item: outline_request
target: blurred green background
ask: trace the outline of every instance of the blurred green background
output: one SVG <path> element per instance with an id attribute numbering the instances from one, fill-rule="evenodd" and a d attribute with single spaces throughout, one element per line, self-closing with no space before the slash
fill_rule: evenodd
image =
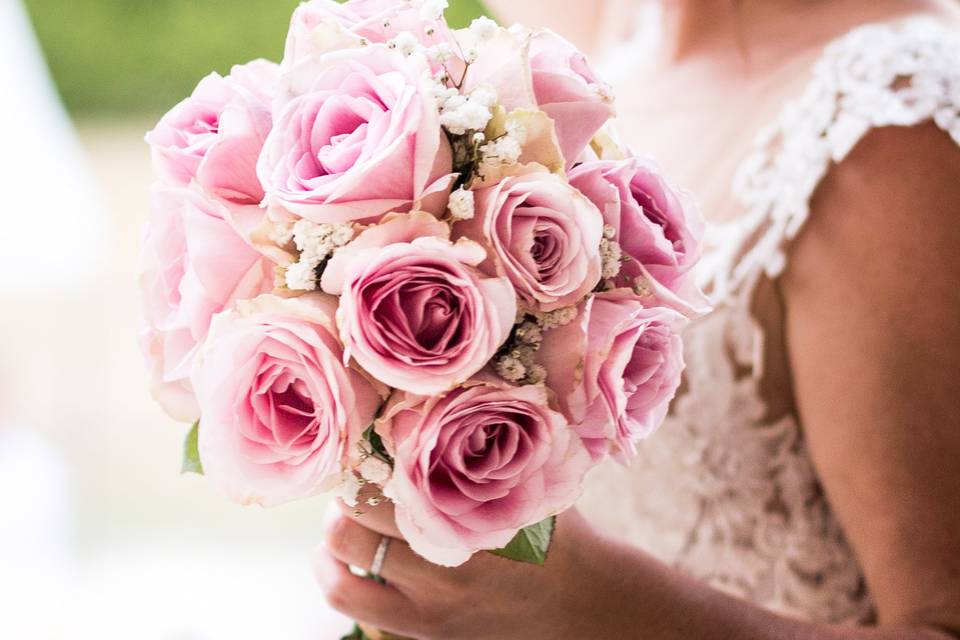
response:
<path id="1" fill-rule="evenodd" d="M 50 68 L 67 108 L 78 117 L 133 115 L 152 116 L 164 111 L 190 93 L 199 79 L 214 70 L 225 74 L 232 65 L 260 57 L 276 60 L 280 58 L 291 11 L 300 3 L 296 0 L 25 0 Z M 453 0 L 446 16 L 452 25 L 461 26 L 482 12 L 478 0 Z"/>

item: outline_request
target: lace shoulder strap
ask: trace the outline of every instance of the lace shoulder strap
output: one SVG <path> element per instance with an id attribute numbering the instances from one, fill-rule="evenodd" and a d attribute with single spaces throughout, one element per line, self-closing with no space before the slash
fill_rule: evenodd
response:
<path id="1" fill-rule="evenodd" d="M 960 145 L 960 36 L 930 18 L 914 18 L 897 25 L 869 25 L 857 28 L 829 45 L 813 69 L 813 78 L 800 98 L 786 107 L 774 124 L 759 135 L 756 151 L 742 163 L 734 184 L 735 194 L 745 208 L 745 214 L 734 222 L 715 226 L 709 234 L 702 284 L 717 304 L 747 301 L 760 277 L 776 278 L 785 268 L 787 248 L 807 220 L 811 196 L 832 165 L 840 163 L 871 128 L 890 126 L 910 126 L 932 120 Z"/>

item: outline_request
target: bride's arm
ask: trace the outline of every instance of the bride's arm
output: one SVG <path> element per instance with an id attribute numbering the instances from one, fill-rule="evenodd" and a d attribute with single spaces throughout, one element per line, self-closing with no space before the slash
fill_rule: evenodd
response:
<path id="1" fill-rule="evenodd" d="M 841 165 L 830 172 L 814 200 L 812 216 L 793 250 L 790 269 L 782 283 L 787 319 L 786 332 L 799 410 L 812 455 L 827 494 L 862 564 L 881 622 L 925 622 L 960 629 L 960 148 L 932 123 L 918 127 L 881 129 L 871 132 Z"/>
<path id="2" fill-rule="evenodd" d="M 662 564 L 640 550 L 609 542 L 576 512 L 563 515 L 545 567 L 535 567 L 480 553 L 459 569 L 443 569 L 418 558 L 400 539 L 391 544 L 383 570 L 387 586 L 352 575 L 346 565 L 369 566 L 382 534 L 398 537 L 389 508 L 382 506 L 356 520 L 345 515 L 330 528 L 326 546 L 317 552 L 318 576 L 331 603 L 346 614 L 392 631 L 425 640 L 506 640 L 632 638 L 652 640 L 944 640 L 960 638 L 960 212 L 960 150 L 937 129 L 928 127 L 874 131 L 825 181 L 814 200 L 811 220 L 794 247 L 790 270 L 781 283 L 788 318 L 787 333 L 800 411 L 819 473 L 863 565 L 878 609 L 880 626 L 855 628 L 813 624 L 785 618 L 721 593 Z"/>

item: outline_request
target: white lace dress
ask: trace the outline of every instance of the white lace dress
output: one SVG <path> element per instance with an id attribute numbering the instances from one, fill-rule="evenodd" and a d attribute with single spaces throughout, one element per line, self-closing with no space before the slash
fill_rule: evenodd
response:
<path id="1" fill-rule="evenodd" d="M 855 623 L 870 620 L 873 607 L 858 564 L 824 496 L 811 463 L 788 388 L 766 384 L 765 370 L 783 362 L 782 321 L 771 283 L 785 269 L 789 246 L 808 216 L 810 197 L 832 164 L 839 163 L 871 127 L 908 126 L 932 120 L 960 145 L 960 38 L 931 20 L 915 19 L 895 25 L 871 25 L 858 28 L 826 47 L 802 96 L 784 109 L 776 124 L 760 136 L 756 152 L 743 162 L 734 188 L 743 210 L 732 222 L 710 226 L 700 274 L 716 310 L 693 324 L 686 335 L 687 380 L 664 427 L 641 446 L 638 458 L 628 470 L 610 462 L 593 472 L 580 508 L 612 534 L 644 548 L 666 562 L 718 588 L 784 614 L 815 621 Z"/>

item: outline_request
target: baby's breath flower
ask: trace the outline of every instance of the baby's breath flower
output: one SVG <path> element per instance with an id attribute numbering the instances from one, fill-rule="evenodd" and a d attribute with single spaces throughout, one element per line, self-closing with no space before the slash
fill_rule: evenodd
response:
<path id="1" fill-rule="evenodd" d="M 415 36 L 408 31 L 404 31 L 397 34 L 392 40 L 388 41 L 388 46 L 399 51 L 406 56 L 410 56 L 421 48 L 421 46 Z"/>
<path id="2" fill-rule="evenodd" d="M 272 227 L 269 233 L 269 239 L 279 247 L 284 247 L 289 244 L 293 237 L 293 225 L 289 223 L 275 223 Z"/>
<path id="3" fill-rule="evenodd" d="M 612 240 L 616 235 L 616 230 L 614 226 L 608 224 L 603 227 L 603 235 L 605 239 Z"/>
<path id="4" fill-rule="evenodd" d="M 533 366 L 536 349 L 530 345 L 524 344 L 518 345 L 510 351 L 509 355 L 517 360 L 527 368 Z"/>
<path id="5" fill-rule="evenodd" d="M 337 226 L 330 235 L 330 239 L 333 244 L 337 246 L 343 246 L 352 240 L 354 236 L 354 230 L 350 224 L 342 224 Z"/>
<path id="6" fill-rule="evenodd" d="M 619 243 L 603 238 L 600 244 L 600 254 L 602 267 L 601 270 L 601 277 L 605 279 L 610 279 L 615 277 L 619 274 L 621 263 L 622 253 Z"/>
<path id="7" fill-rule="evenodd" d="M 305 219 L 299 219 L 293 226 L 293 239 L 298 250 L 302 252 L 306 251 L 308 247 L 316 241 L 325 237 L 329 234 L 329 230 L 324 226 L 317 224 Z"/>
<path id="8" fill-rule="evenodd" d="M 511 382 L 518 382 L 526 376 L 526 369 L 520 361 L 512 356 L 507 355 L 498 359 L 495 365 L 495 369 L 498 375 Z"/>
<path id="9" fill-rule="evenodd" d="M 469 28 L 472 33 L 481 41 L 489 40 L 495 37 L 497 33 L 498 27 L 497 23 L 489 18 L 484 16 L 482 16 L 473 20 Z"/>
<path id="10" fill-rule="evenodd" d="M 547 330 L 567 325 L 577 317 L 577 307 L 566 307 L 545 313 L 542 318 L 541 323 L 542 328 Z"/>
<path id="11" fill-rule="evenodd" d="M 632 285 L 632 288 L 635 294 L 641 297 L 646 297 L 651 296 L 653 292 L 647 279 L 642 275 L 634 278 Z"/>
<path id="12" fill-rule="evenodd" d="M 419 16 L 421 20 L 428 21 L 439 20 L 443 15 L 444 11 L 448 8 L 448 4 L 447 0 L 423 0 L 425 1 L 421 4 Z"/>
<path id="13" fill-rule="evenodd" d="M 474 193 L 462 187 L 451 193 L 448 203 L 448 208 L 451 218 L 456 221 L 468 220 L 473 218 L 475 214 L 474 201 Z"/>
<path id="14" fill-rule="evenodd" d="M 490 108 L 465 96 L 457 94 L 446 97 L 441 105 L 440 121 L 442 126 L 453 135 L 462 135 L 469 131 L 484 130 L 492 115 Z"/>
<path id="15" fill-rule="evenodd" d="M 505 125 L 507 133 L 507 136 L 516 141 L 521 146 L 527 142 L 527 131 L 525 126 L 520 122 L 516 120 L 508 120 Z"/>
<path id="16" fill-rule="evenodd" d="M 352 507 L 357 506 L 360 487 L 359 479 L 351 472 L 344 472 L 339 475 L 338 482 L 331 491 L 332 495 L 341 499 L 346 504 Z"/>
<path id="17" fill-rule="evenodd" d="M 447 107 L 447 103 L 456 97 L 461 97 L 456 88 L 448 87 L 440 81 L 438 81 L 430 87 L 430 96 L 436 101 L 438 108 L 442 110 Z"/>
<path id="18" fill-rule="evenodd" d="M 540 384 L 546 381 L 547 375 L 546 369 L 542 365 L 534 364 L 529 370 L 525 380 L 526 383 L 531 384 Z"/>
<path id="19" fill-rule="evenodd" d="M 316 263 L 312 261 L 304 261 L 302 260 L 287 267 L 285 273 L 285 279 L 286 287 L 291 290 L 304 291 L 311 291 L 316 289 Z"/>
<path id="20" fill-rule="evenodd" d="M 539 346 L 542 341 L 542 332 L 540 328 L 536 323 L 527 321 L 522 323 L 517 329 L 515 333 L 517 338 L 521 343 L 535 346 Z"/>
<path id="21" fill-rule="evenodd" d="M 469 95 L 469 101 L 479 104 L 491 109 L 497 102 L 497 93 L 493 88 L 487 85 L 481 85 L 472 90 Z"/>
<path id="22" fill-rule="evenodd" d="M 472 64 L 476 62 L 479 58 L 480 52 L 476 47 L 470 47 L 464 54 L 464 59 L 467 64 Z"/>
<path id="23" fill-rule="evenodd" d="M 506 135 L 496 140 L 488 142 L 479 148 L 483 163 L 489 166 L 496 167 L 502 165 L 509 165 L 517 163 L 522 153 L 522 146 L 517 140 L 509 135 Z"/>
<path id="24" fill-rule="evenodd" d="M 449 44 L 445 43 L 439 43 L 426 49 L 426 54 L 430 59 L 443 64 L 450 60 L 453 56 L 453 51 Z"/>
<path id="25" fill-rule="evenodd" d="M 365 458 L 359 465 L 358 470 L 363 478 L 368 481 L 381 486 L 390 479 L 392 471 L 389 464 L 377 457 L 372 455 Z"/>

